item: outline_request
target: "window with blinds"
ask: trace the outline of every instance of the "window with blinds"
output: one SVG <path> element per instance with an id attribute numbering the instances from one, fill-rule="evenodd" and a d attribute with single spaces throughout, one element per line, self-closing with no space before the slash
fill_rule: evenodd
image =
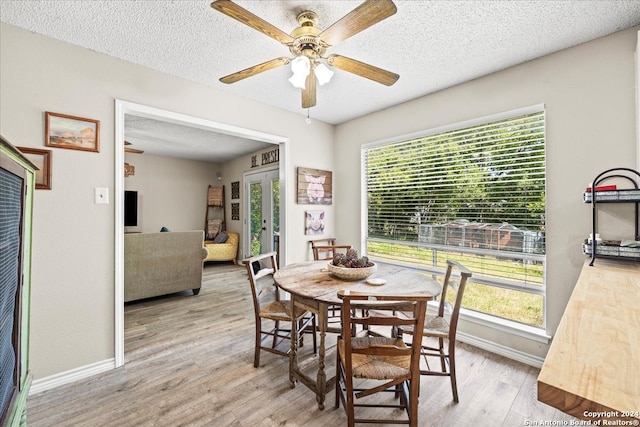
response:
<path id="1" fill-rule="evenodd" d="M 366 189 L 367 253 L 374 258 L 420 265 L 429 270 L 442 271 L 447 258 L 462 262 L 473 271 L 474 284 L 467 289 L 463 307 L 539 327 L 544 327 L 545 182 L 545 114 L 542 107 L 493 120 L 434 133 L 404 141 L 364 147 L 363 156 Z M 523 308 L 514 310 L 514 301 Z"/>

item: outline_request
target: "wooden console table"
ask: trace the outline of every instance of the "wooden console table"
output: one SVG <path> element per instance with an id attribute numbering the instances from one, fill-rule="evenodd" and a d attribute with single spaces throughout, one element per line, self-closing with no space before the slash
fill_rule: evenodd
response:
<path id="1" fill-rule="evenodd" d="M 625 261 L 599 259 L 595 266 L 584 265 L 550 348 L 538 378 L 538 400 L 583 420 L 600 420 L 604 421 L 629 420 L 633 423 L 640 418 L 640 263 Z"/>

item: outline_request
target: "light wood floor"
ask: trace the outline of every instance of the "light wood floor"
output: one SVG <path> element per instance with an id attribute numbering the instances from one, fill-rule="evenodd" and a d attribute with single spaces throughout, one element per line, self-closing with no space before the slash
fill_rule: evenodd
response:
<path id="1" fill-rule="evenodd" d="M 193 296 L 188 293 L 130 304 L 125 307 L 125 367 L 31 396 L 28 401 L 27 421 L 30 427 L 47 426 L 232 426 L 236 427 L 273 426 L 334 426 L 347 425 L 343 409 L 333 409 L 334 391 L 328 393 L 326 410 L 318 410 L 313 393 L 301 384 L 291 390 L 288 380 L 288 360 L 263 351 L 260 369 L 253 368 L 254 321 L 249 286 L 244 269 L 230 264 L 206 265 L 201 294 Z M 539 370 L 458 342 L 457 364 L 460 404 L 453 404 L 448 378 L 422 377 L 419 421 L 421 426 L 524 426 L 526 421 L 574 420 L 569 416 L 536 400 L 536 381 Z M 310 352 L 310 339 L 303 349 Z"/>

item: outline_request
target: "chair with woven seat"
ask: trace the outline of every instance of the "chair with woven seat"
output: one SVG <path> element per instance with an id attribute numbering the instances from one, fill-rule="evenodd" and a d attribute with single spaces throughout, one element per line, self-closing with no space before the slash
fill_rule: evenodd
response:
<path id="1" fill-rule="evenodd" d="M 314 260 L 333 260 L 335 255 L 339 253 L 346 253 L 346 251 L 352 248 L 350 245 L 321 245 L 313 247 Z"/>
<path id="2" fill-rule="evenodd" d="M 345 253 L 347 249 L 351 249 L 351 245 L 342 245 L 336 244 L 336 238 L 327 238 L 325 239 L 318 239 L 309 241 L 313 254 L 314 260 L 332 260 L 337 253 Z"/>
<path id="3" fill-rule="evenodd" d="M 349 427 L 359 423 L 407 424 L 414 427 L 418 426 L 418 404 L 420 381 L 420 352 L 421 334 L 414 334 L 411 345 L 406 345 L 402 338 L 390 335 L 398 328 L 404 327 L 419 331 L 423 328 L 427 301 L 432 297 L 423 295 L 396 295 L 353 292 L 342 290 L 337 295 L 343 301 L 342 320 L 342 332 L 338 339 L 337 350 L 335 407 L 344 406 Z M 406 417 L 389 418 L 395 411 L 388 413 L 380 413 L 381 418 L 372 419 L 373 410 L 365 411 L 355 408 L 375 408 L 382 408 L 377 412 L 393 408 L 406 410 Z M 376 329 L 377 334 L 364 336 L 353 333 L 359 325 L 366 330 Z M 373 394 L 392 393 L 388 399 Z"/>
<path id="4" fill-rule="evenodd" d="M 291 349 L 291 327 L 287 328 L 281 327 L 281 322 L 296 322 L 296 338 L 300 348 L 303 344 L 303 333 L 311 333 L 313 342 L 313 352 L 316 353 L 317 349 L 315 316 L 296 306 L 292 316 L 291 300 L 281 299 L 280 291 L 273 279 L 273 274 L 278 271 L 277 256 L 276 252 L 271 252 L 242 260 L 247 270 L 252 293 L 255 318 L 255 336 L 254 367 L 259 367 L 261 349 L 282 356 L 288 356 Z M 267 340 L 271 340 L 270 346 L 262 343 Z M 269 322 L 273 323 L 271 328 L 265 327 Z"/>
<path id="5" fill-rule="evenodd" d="M 472 276 L 471 272 L 460 263 L 448 260 L 438 307 L 437 315 L 426 314 L 425 325 L 422 331 L 423 341 L 421 348 L 421 355 L 427 369 L 421 368 L 420 374 L 432 376 L 450 376 L 453 399 L 455 403 L 459 402 L 456 378 L 455 359 L 455 346 L 458 320 L 461 304 L 468 279 Z M 440 360 L 440 370 L 431 369 L 428 358 L 436 358 Z M 400 327 L 398 331 L 399 336 L 406 334 L 413 334 L 413 328 Z M 438 342 L 437 346 L 430 346 L 425 343 L 427 338 L 435 338 Z M 445 349 L 445 345 L 444 340 L 448 341 Z"/>
<path id="6" fill-rule="evenodd" d="M 336 243 L 336 238 L 332 237 L 326 237 L 328 238 L 324 238 L 312 240 L 309 241 L 310 245 L 313 250 L 314 245 L 335 245 Z"/>
<path id="7" fill-rule="evenodd" d="M 315 261 L 322 260 L 333 260 L 336 253 L 346 253 L 347 249 L 351 249 L 351 245 L 336 245 L 336 238 L 329 238 L 325 239 L 319 239 L 310 241 L 314 259 Z M 340 305 L 330 305 L 328 308 L 328 323 L 340 323 Z"/>

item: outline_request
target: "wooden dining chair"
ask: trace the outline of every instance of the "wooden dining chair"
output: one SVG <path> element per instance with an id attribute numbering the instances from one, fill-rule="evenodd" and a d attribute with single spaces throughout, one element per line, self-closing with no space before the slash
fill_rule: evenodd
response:
<path id="1" fill-rule="evenodd" d="M 353 248 L 349 245 L 324 245 L 320 246 L 315 246 L 313 249 L 314 256 L 314 260 L 333 260 L 334 256 L 339 253 L 346 254 L 347 250 Z"/>
<path id="2" fill-rule="evenodd" d="M 313 353 L 317 352 L 316 327 L 316 317 L 302 309 L 295 307 L 292 316 L 292 309 L 291 300 L 281 298 L 281 292 L 273 280 L 273 274 L 278 271 L 277 252 L 270 252 L 243 260 L 251 287 L 255 318 L 255 336 L 254 367 L 259 367 L 261 350 L 284 356 L 288 356 L 291 349 L 291 322 L 296 321 L 296 338 L 300 348 L 303 344 L 303 334 L 311 332 L 313 343 Z M 281 322 L 289 322 L 289 328 L 281 327 Z M 266 340 L 270 340 L 270 344 L 265 344 Z"/>
<path id="3" fill-rule="evenodd" d="M 336 243 L 336 238 L 332 237 L 328 237 L 326 238 L 310 240 L 309 242 L 312 248 L 313 248 L 314 245 L 335 245 Z"/>
<path id="4" fill-rule="evenodd" d="M 336 238 L 327 238 L 325 239 L 321 239 L 311 240 L 310 243 L 313 255 L 315 261 L 322 260 L 333 260 L 336 253 L 346 253 L 347 249 L 351 249 L 351 245 L 336 245 Z M 340 321 L 340 305 L 330 305 L 327 312 L 328 318 L 328 322 L 332 324 L 338 324 Z M 332 332 L 336 332 L 340 330 L 332 328 Z"/>
<path id="5" fill-rule="evenodd" d="M 343 301 L 342 320 L 342 332 L 338 339 L 337 350 L 335 407 L 344 406 L 349 427 L 359 423 L 409 424 L 418 427 L 418 405 L 420 381 L 420 352 L 421 334 L 416 332 L 410 345 L 405 344 L 402 337 L 393 337 L 391 333 L 401 327 L 409 327 L 416 331 L 421 331 L 424 325 L 426 302 L 432 297 L 424 295 L 403 295 L 364 293 L 342 290 L 337 295 Z M 406 413 L 406 417 L 390 418 L 390 414 L 383 412 L 387 409 L 403 409 Z M 366 330 L 376 329 L 377 334 L 364 336 L 353 333 L 359 325 Z M 371 396 L 380 393 L 394 393 L 385 399 L 381 396 Z M 374 407 L 384 409 L 376 409 L 375 414 L 380 416 L 373 419 Z"/>
<path id="6" fill-rule="evenodd" d="M 470 271 L 460 263 L 448 260 L 441 293 L 439 299 L 438 311 L 436 315 L 427 314 L 425 318 L 425 324 L 422 331 L 423 341 L 421 348 L 421 355 L 426 367 L 420 370 L 420 375 L 439 376 L 450 376 L 453 399 L 455 403 L 459 402 L 456 378 L 455 359 L 455 349 L 457 328 L 460 309 L 467 282 L 472 275 Z M 429 366 L 429 358 L 437 358 L 440 362 L 440 370 L 434 369 Z M 401 327 L 398 330 L 398 335 L 409 334 L 414 334 L 413 328 Z M 435 338 L 438 342 L 437 346 L 426 345 L 426 338 Z M 448 343 L 445 349 L 445 339 Z"/>
<path id="7" fill-rule="evenodd" d="M 310 243 L 313 255 L 314 260 L 332 260 L 336 253 L 346 253 L 347 249 L 351 249 L 351 245 L 338 245 L 335 238 L 329 238 L 325 239 L 310 240 Z"/>

